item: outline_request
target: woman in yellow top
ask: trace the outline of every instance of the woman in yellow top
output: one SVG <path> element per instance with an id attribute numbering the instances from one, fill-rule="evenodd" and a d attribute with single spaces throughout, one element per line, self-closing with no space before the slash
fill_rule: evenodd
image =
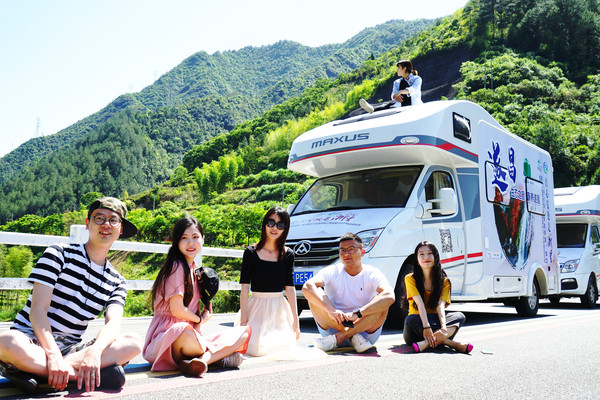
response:
<path id="1" fill-rule="evenodd" d="M 469 354 L 472 350 L 474 345 L 461 343 L 453 340 L 458 330 L 465 320 L 465 316 L 460 312 L 445 312 L 445 308 L 450 304 L 451 283 L 441 265 L 439 252 L 433 243 L 423 241 L 416 246 L 415 253 L 417 261 L 413 272 L 405 277 L 406 297 L 408 301 L 409 314 L 405 320 L 403 335 L 406 344 L 411 344 L 415 352 L 419 352 L 429 347 L 435 348 L 440 345 L 446 345 L 453 348 L 457 351 Z"/>

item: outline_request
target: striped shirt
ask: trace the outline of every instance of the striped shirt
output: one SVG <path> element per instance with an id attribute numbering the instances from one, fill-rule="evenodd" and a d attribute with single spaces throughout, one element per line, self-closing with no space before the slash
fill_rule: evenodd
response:
<path id="1" fill-rule="evenodd" d="M 48 247 L 32 271 L 28 280 L 32 283 L 39 283 L 53 288 L 52 297 L 47 315 L 53 332 L 61 333 L 72 339 L 79 341 L 86 329 L 89 321 L 94 319 L 105 309 L 113 305 L 124 307 L 126 292 L 126 281 L 106 259 L 105 266 L 98 265 L 90 261 L 83 244 L 61 244 Z M 16 317 L 11 329 L 27 330 L 32 328 L 29 316 L 31 308 L 31 293 L 25 306 Z"/>

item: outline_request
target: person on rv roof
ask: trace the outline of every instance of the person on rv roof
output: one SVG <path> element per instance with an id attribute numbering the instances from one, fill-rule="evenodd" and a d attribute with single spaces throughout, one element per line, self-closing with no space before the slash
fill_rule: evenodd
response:
<path id="1" fill-rule="evenodd" d="M 403 107 L 422 104 L 421 95 L 422 78 L 418 74 L 417 70 L 414 70 L 411 60 L 402 60 L 397 63 L 397 74 L 399 78 L 394 81 L 391 96 L 391 101 L 375 104 L 370 104 L 364 99 L 359 99 L 359 104 L 361 108 L 369 113 L 394 107 Z"/>
<path id="2" fill-rule="evenodd" d="M 421 94 L 422 78 L 418 74 L 417 70 L 413 69 L 412 61 L 407 60 L 402 60 L 397 63 L 397 74 L 400 78 L 394 82 L 391 98 L 396 101 L 393 107 L 398 107 L 406 105 L 403 102 L 406 96 L 411 101 L 410 105 L 418 105 L 423 103 L 421 99 Z M 408 83 L 408 87 L 404 88 L 401 87 L 401 81 L 404 80 Z"/>
<path id="3" fill-rule="evenodd" d="M 456 351 L 468 354 L 474 347 L 470 344 L 463 344 L 453 340 L 460 327 L 464 324 L 465 318 L 464 314 L 460 312 L 450 312 L 446 313 L 445 309 L 450 303 L 451 283 L 441 265 L 439 252 L 433 243 L 423 241 L 416 246 L 414 254 L 417 261 L 413 273 L 406 275 L 405 280 L 406 295 L 402 302 L 405 308 L 407 301 L 409 314 L 406 318 L 403 331 L 405 343 L 412 346 L 415 352 L 420 352 L 429 347 L 434 348 L 440 345 L 445 345 L 455 349 Z"/>
<path id="4" fill-rule="evenodd" d="M 340 262 L 323 269 L 305 283 L 302 290 L 308 302 L 321 336 L 314 341 L 315 347 L 328 352 L 341 345 L 347 345 L 348 340 L 359 354 L 372 348 L 379 337 L 390 305 L 394 302 L 393 290 L 385 277 L 378 269 L 361 263 L 365 252 L 361 238 L 353 233 L 346 233 L 340 238 L 339 245 Z"/>

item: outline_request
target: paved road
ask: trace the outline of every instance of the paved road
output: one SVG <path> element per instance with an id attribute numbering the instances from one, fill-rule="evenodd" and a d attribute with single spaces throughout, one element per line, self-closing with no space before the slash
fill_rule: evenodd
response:
<path id="1" fill-rule="evenodd" d="M 450 351 L 429 352 L 414 354 L 404 343 L 400 331 L 386 329 L 377 344 L 377 353 L 360 355 L 346 349 L 330 354 L 324 359 L 308 361 L 275 361 L 260 359 L 247 359 L 238 370 L 210 371 L 201 378 L 189 378 L 176 374 L 152 374 L 145 370 L 128 373 L 126 385 L 120 393 L 96 392 L 92 394 L 80 394 L 75 391 L 51 394 L 55 397 L 174 399 L 187 398 L 216 399 L 299 399 L 314 398 L 323 399 L 374 398 L 385 399 L 433 397 L 451 399 L 595 399 L 599 397 L 600 347 L 598 340 L 600 329 L 600 310 L 581 310 L 578 302 L 563 302 L 556 307 L 544 302 L 537 317 L 532 319 L 519 319 L 513 309 L 496 304 L 457 304 L 450 307 L 466 313 L 467 323 L 456 339 L 473 343 L 475 348 L 471 355 L 456 354 Z M 318 334 L 309 313 L 305 310 L 301 317 L 301 345 L 308 346 Z M 206 325 L 208 330 L 217 330 L 232 324 L 233 315 L 217 315 Z M 149 322 L 148 318 L 127 319 L 124 329 L 144 334 Z M 0 389 L 0 398 L 19 394 L 11 388 Z M 137 357 L 132 363 L 144 363 L 143 359 Z"/>

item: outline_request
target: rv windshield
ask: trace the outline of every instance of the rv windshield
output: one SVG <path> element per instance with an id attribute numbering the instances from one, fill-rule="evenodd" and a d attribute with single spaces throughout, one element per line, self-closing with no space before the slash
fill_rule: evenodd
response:
<path id="1" fill-rule="evenodd" d="M 332 210 L 390 207 L 404 207 L 417 179 L 422 167 L 404 167 L 384 168 L 353 172 L 338 175 L 317 180 L 304 195 L 298 203 L 292 215 Z"/>
<path id="2" fill-rule="evenodd" d="M 568 223 L 566 224 L 560 223 L 562 224 L 557 224 L 557 248 L 584 248 L 586 239 L 587 229 L 587 224 Z"/>

